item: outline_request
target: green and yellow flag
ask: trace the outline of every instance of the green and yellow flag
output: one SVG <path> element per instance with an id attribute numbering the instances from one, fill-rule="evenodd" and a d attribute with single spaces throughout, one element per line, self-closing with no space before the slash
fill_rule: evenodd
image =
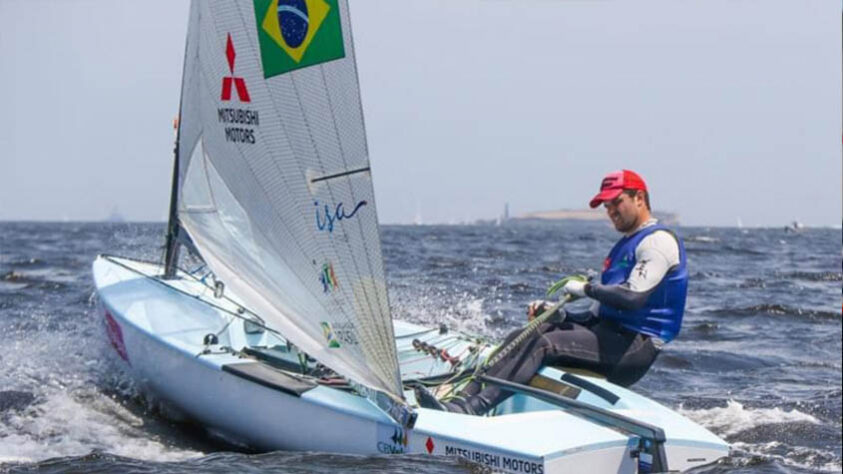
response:
<path id="1" fill-rule="evenodd" d="M 345 57 L 338 0 L 254 0 L 255 12 L 264 78 L 268 78 L 302 68 Z"/>

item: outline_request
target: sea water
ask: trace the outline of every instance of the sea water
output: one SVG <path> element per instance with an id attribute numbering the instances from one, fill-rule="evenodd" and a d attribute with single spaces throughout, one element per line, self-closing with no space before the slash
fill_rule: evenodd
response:
<path id="1" fill-rule="evenodd" d="M 462 460 L 412 456 L 346 456 L 296 452 L 253 453 L 246 448 L 224 444 L 194 424 L 173 420 L 149 394 L 141 393 L 112 352 L 92 304 L 91 262 L 99 252 L 159 260 L 162 254 L 164 224 L 104 223 L 0 223 L 0 472 L 338 472 L 469 472 L 479 468 Z M 777 229 L 677 228 L 687 247 L 690 283 L 683 331 L 664 350 L 646 376 L 633 389 L 677 410 L 727 440 L 733 447 L 732 457 L 696 472 L 841 472 L 841 289 L 843 257 L 840 229 L 808 229 L 796 233 Z M 423 324 L 446 325 L 497 339 L 524 323 L 525 303 L 541 297 L 549 285 L 564 274 L 597 272 L 617 234 L 603 223 L 558 222 L 493 226 L 383 226 L 383 249 L 392 310 L 396 317 Z"/>

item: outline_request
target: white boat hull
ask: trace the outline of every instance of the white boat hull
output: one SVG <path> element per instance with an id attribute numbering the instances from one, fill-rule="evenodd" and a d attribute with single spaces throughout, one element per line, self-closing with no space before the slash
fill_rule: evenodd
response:
<path id="1" fill-rule="evenodd" d="M 266 450 L 280 449 L 362 454 L 413 453 L 463 457 L 501 471 L 525 473 L 582 472 L 586 465 L 589 472 L 638 472 L 639 460 L 633 455 L 641 439 L 577 417 L 549 404 L 517 394 L 504 403 L 498 416 L 479 417 L 454 414 L 419 408 L 415 428 L 406 431 L 370 401 L 347 390 L 318 385 L 296 392 L 294 378 L 288 387 L 282 373 L 274 384 L 229 371 L 239 367 L 267 370 L 264 362 L 237 354 L 242 347 L 276 345 L 281 340 L 270 332 L 248 333 L 241 318 L 235 317 L 239 305 L 230 298 L 215 298 L 207 285 L 186 275 L 165 282 L 153 276 L 162 272 L 158 265 L 111 257 L 98 257 L 93 267 L 98 296 L 98 309 L 116 354 L 126 361 L 137 380 L 155 396 L 229 440 Z M 620 396 L 614 405 L 583 391 L 577 399 L 662 427 L 666 435 L 666 456 L 670 470 L 683 470 L 710 463 L 728 454 L 728 445 L 713 434 L 663 406 L 601 380 L 588 379 Z M 396 321 L 396 335 L 423 333 L 424 328 Z M 202 342 L 209 333 L 218 336 L 218 344 L 207 346 Z M 545 368 L 542 372 L 554 377 L 562 372 Z M 399 343 L 406 353 L 409 340 Z"/>

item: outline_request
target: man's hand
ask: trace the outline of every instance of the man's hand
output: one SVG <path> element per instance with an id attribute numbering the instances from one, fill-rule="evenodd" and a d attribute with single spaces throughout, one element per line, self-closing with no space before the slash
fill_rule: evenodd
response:
<path id="1" fill-rule="evenodd" d="M 587 282 L 572 279 L 567 282 L 562 288 L 565 294 L 571 295 L 577 298 L 581 298 L 586 296 L 585 291 L 585 286 Z"/>
<path id="2" fill-rule="evenodd" d="M 560 290 L 562 290 L 564 294 L 572 296 L 575 299 L 586 296 L 584 288 L 588 282 L 588 278 L 582 275 L 571 275 L 565 277 L 551 285 L 546 294 L 548 298 L 551 297 Z"/>
<path id="3" fill-rule="evenodd" d="M 543 313 L 548 307 L 548 302 L 541 300 L 535 300 L 528 304 L 527 309 L 527 318 L 528 322 L 533 320 L 537 316 Z"/>

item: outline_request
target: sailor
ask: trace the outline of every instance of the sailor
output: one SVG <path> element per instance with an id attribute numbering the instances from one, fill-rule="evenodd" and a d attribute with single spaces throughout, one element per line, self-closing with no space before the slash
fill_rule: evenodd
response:
<path id="1" fill-rule="evenodd" d="M 652 217 L 648 189 L 643 179 L 633 171 L 623 170 L 607 174 L 602 181 L 600 191 L 590 202 L 591 209 L 603 204 L 613 225 L 623 236 L 614 246 L 605 260 L 600 283 L 571 279 L 561 288 L 566 294 L 579 298 L 587 297 L 594 301 L 586 311 L 564 313 L 565 318 L 553 318 L 540 326 L 535 335 L 488 369 L 486 375 L 526 384 L 542 366 L 551 365 L 585 369 L 605 376 L 609 381 L 626 387 L 639 380 L 654 362 L 663 344 L 675 338 L 680 329 L 686 298 L 688 277 L 684 247 L 679 237 Z M 423 391 L 417 393 L 422 406 L 472 414 L 483 414 L 511 394 L 493 385 L 483 387 L 473 380 L 451 401 L 440 403 Z M 528 320 L 541 313 L 551 304 L 544 301 L 534 301 L 527 307 Z M 518 330 L 507 336 L 504 345 L 519 334 Z"/>

